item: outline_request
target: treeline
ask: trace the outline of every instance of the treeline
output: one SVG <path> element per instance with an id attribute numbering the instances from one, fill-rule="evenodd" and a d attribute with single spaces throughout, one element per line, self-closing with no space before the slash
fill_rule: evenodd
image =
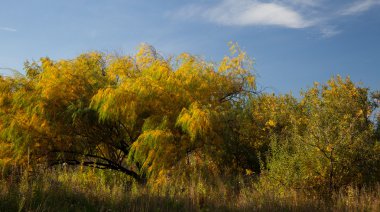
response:
<path id="1" fill-rule="evenodd" d="M 186 53 L 170 58 L 164 58 L 151 47 L 143 44 L 136 55 L 125 56 L 92 52 L 81 55 L 71 60 L 54 61 L 44 57 L 38 62 L 25 63 L 25 76 L 20 74 L 0 78 L 0 163 L 3 177 L 18 168 L 34 172 L 38 166 L 49 167 L 64 164 L 114 170 L 124 173 L 139 182 L 154 187 L 167 184 L 178 185 L 201 179 L 212 185 L 222 181 L 227 182 L 237 176 L 256 179 L 263 187 L 305 189 L 321 192 L 331 192 L 347 185 L 362 186 L 378 183 L 380 178 L 380 129 L 375 120 L 380 95 L 354 83 L 348 78 L 334 77 L 324 84 L 316 83 L 296 98 L 291 95 L 275 95 L 257 90 L 252 69 L 253 62 L 236 46 L 231 46 L 231 54 L 216 64 Z"/>

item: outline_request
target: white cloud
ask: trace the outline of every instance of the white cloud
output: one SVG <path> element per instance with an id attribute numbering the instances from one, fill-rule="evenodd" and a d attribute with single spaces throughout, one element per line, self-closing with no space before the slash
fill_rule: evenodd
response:
<path id="1" fill-rule="evenodd" d="M 18 31 L 16 29 L 7 27 L 0 27 L 1 32 L 2 31 L 14 32 Z"/>
<path id="2" fill-rule="evenodd" d="M 340 15 L 353 15 L 364 12 L 370 9 L 375 6 L 379 6 L 380 4 L 380 0 L 358 0 L 360 1 L 356 1 L 356 2 L 349 5 L 341 11 Z"/>
<path id="3" fill-rule="evenodd" d="M 225 0 L 220 4 L 210 8 L 204 9 L 203 16 L 207 18 L 209 21 L 224 25 L 236 25 L 240 26 L 259 25 L 273 25 L 280 26 L 288 28 L 304 28 L 313 24 L 296 11 L 289 7 L 284 6 L 276 3 L 261 3 L 256 1 L 242 0 L 236 1 L 229 0 Z"/>
<path id="4" fill-rule="evenodd" d="M 326 0 L 221 0 L 219 1 L 212 1 L 213 3 L 194 4 L 185 6 L 170 15 L 175 18 L 184 19 L 196 19 L 222 25 L 233 26 L 274 26 L 297 29 L 304 28 L 316 28 L 320 30 L 322 37 L 327 38 L 335 36 L 343 32 L 333 25 L 335 19 L 341 19 L 346 16 L 353 15 L 366 11 L 376 6 L 380 6 L 380 0 L 349 0 L 345 7 L 342 3 L 333 2 Z"/>
<path id="5" fill-rule="evenodd" d="M 213 6 L 197 5 L 188 5 L 179 9 L 176 13 L 172 14 L 174 17 L 184 19 L 195 19 L 200 18 L 216 24 L 235 26 L 245 26 L 264 25 L 279 26 L 289 28 L 304 28 L 312 25 L 313 23 L 305 18 L 298 12 L 292 8 L 279 3 L 271 2 L 273 3 L 263 3 L 256 0 L 224 0 Z M 293 1 L 300 1 L 298 0 L 290 0 Z M 316 1 L 314 0 L 306 0 L 309 1 Z"/>

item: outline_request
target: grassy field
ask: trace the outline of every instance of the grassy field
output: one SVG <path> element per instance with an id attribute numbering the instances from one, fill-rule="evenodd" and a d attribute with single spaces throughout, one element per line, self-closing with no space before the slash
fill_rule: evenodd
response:
<path id="1" fill-rule="evenodd" d="M 201 183 L 192 184 L 185 188 L 172 185 L 166 187 L 154 188 L 138 185 L 124 176 L 117 173 L 90 169 L 71 169 L 62 168 L 45 170 L 34 174 L 25 172 L 21 175 L 12 174 L 2 178 L 0 182 L 0 211 L 380 211 L 380 186 L 371 189 L 348 187 L 336 192 L 331 196 L 318 195 L 300 191 L 288 190 L 281 192 L 263 188 L 252 180 L 246 180 L 238 185 L 211 187 Z"/>

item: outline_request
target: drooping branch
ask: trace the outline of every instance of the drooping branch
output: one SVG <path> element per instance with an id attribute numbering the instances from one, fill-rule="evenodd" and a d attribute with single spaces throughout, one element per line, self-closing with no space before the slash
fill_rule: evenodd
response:
<path id="1" fill-rule="evenodd" d="M 143 180 L 140 175 L 133 171 L 127 168 L 126 168 L 119 163 L 117 163 L 111 160 L 101 156 L 92 154 L 87 154 L 78 152 L 70 151 L 51 151 L 52 154 L 59 153 L 70 155 L 73 157 L 78 156 L 85 157 L 88 159 L 86 160 L 81 161 L 72 158 L 62 159 L 53 160 L 49 162 L 49 166 L 52 166 L 67 163 L 65 164 L 72 165 L 80 165 L 102 169 L 106 169 L 120 171 L 127 175 L 131 176 L 132 177 L 139 182 L 144 182 L 144 178 Z"/>

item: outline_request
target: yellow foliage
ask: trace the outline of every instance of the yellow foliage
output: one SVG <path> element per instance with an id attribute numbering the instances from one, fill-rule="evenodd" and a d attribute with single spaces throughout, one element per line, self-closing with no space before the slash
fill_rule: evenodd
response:
<path id="1" fill-rule="evenodd" d="M 267 126 L 265 127 L 271 128 L 276 126 L 276 125 L 275 121 L 271 120 L 267 121 L 265 125 Z"/>

